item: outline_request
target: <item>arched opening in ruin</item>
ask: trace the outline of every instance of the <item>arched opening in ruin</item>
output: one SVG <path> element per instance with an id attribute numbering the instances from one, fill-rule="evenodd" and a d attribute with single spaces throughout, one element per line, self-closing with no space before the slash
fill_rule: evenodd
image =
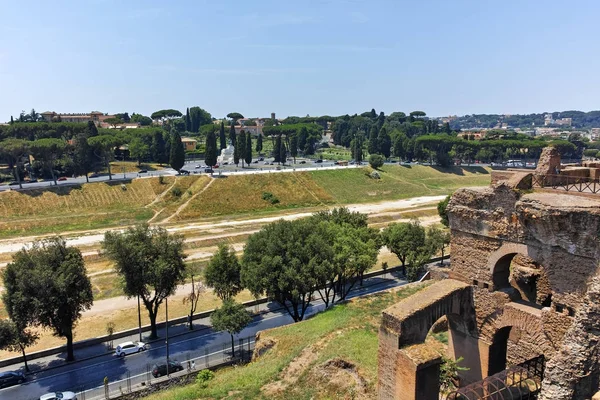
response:
<path id="1" fill-rule="evenodd" d="M 506 369 L 507 359 L 508 340 L 512 327 L 508 326 L 498 330 L 493 337 L 492 344 L 490 345 L 488 363 L 488 375 L 492 375 Z"/>
<path id="2" fill-rule="evenodd" d="M 505 255 L 498 259 L 494 267 L 492 275 L 494 290 L 503 290 L 509 292 L 510 296 L 513 301 L 520 301 L 530 303 L 538 307 L 548 307 L 551 303 L 552 293 L 550 289 L 550 285 L 544 269 L 541 265 L 526 255 L 519 253 L 511 253 Z"/>

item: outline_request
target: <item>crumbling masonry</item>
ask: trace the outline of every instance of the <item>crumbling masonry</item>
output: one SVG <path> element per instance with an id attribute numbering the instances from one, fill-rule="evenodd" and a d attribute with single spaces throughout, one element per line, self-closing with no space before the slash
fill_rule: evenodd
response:
<path id="1" fill-rule="evenodd" d="M 448 272 L 449 279 L 440 280 L 409 298 L 383 311 L 379 339 L 379 375 L 378 390 L 380 399 L 423 400 L 439 399 L 439 377 L 440 355 L 424 342 L 430 329 L 442 316 L 448 319 L 449 358 L 463 357 L 468 371 L 461 372 L 460 387 L 475 382 L 540 355 L 544 355 L 546 364 L 538 398 L 546 400 L 589 399 L 598 391 L 600 350 L 600 194 L 572 193 L 559 189 L 537 189 L 532 186 L 532 173 L 521 171 L 504 171 L 492 174 L 492 185 L 487 188 L 466 188 L 454 192 L 448 207 L 451 235 L 451 268 Z M 537 173 L 559 174 L 555 149 L 545 149 Z"/>

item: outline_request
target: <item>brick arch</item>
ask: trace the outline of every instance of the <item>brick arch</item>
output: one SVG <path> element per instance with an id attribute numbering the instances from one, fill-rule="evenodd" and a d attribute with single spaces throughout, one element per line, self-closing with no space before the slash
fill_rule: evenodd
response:
<path id="1" fill-rule="evenodd" d="M 505 242 L 501 247 L 492 253 L 490 255 L 488 259 L 488 269 L 493 277 L 496 267 L 498 263 L 502 258 L 507 256 L 511 254 L 515 254 L 519 253 L 530 256 L 530 250 L 528 246 L 522 243 Z"/>

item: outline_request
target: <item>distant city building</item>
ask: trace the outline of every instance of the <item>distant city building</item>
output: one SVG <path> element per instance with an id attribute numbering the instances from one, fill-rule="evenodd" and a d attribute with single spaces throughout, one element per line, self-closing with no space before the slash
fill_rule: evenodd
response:
<path id="1" fill-rule="evenodd" d="M 105 120 L 110 118 L 114 118 L 114 115 L 105 115 L 103 112 L 93 111 L 89 113 L 59 113 L 47 111 L 41 114 L 45 121 L 50 122 L 59 120 L 62 122 L 77 122 L 84 123 L 90 121 L 92 121 L 98 125 Z"/>
<path id="2" fill-rule="evenodd" d="M 566 126 L 571 126 L 572 124 L 572 118 L 565 118 L 553 119 L 553 118 L 552 114 L 545 114 L 544 119 L 544 125 L 547 126 L 551 125 Z"/>
<path id="3" fill-rule="evenodd" d="M 465 131 L 458 134 L 456 136 L 467 140 L 473 139 L 475 140 L 479 140 L 484 139 L 487 133 L 486 131 Z"/>

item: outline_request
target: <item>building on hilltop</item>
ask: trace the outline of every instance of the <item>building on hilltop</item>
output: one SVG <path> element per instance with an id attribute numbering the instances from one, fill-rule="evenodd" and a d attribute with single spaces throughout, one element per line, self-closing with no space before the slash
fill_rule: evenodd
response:
<path id="1" fill-rule="evenodd" d="M 116 117 L 113 115 L 106 115 L 103 113 L 97 111 L 93 111 L 89 113 L 59 113 L 47 111 L 40 114 L 46 122 L 55 122 L 58 120 L 62 122 L 72 122 L 87 123 L 88 121 L 92 121 L 98 125 L 100 125 L 104 120 Z"/>
<path id="2" fill-rule="evenodd" d="M 447 208 L 451 233 L 451 268 L 433 268 L 428 272 L 437 282 L 383 311 L 379 335 L 378 368 L 378 399 L 427 400 L 524 399 L 557 400 L 596 398 L 600 379 L 598 356 L 600 349 L 600 187 L 600 163 L 579 167 L 562 167 L 557 149 L 545 148 L 535 171 L 493 171 L 491 187 L 458 189 L 452 196 Z M 442 355 L 432 343 L 430 332 L 443 321 L 448 333 L 446 357 L 455 360 L 464 357 L 460 365 L 467 369 L 458 371 L 457 388 L 444 388 L 440 394 L 440 370 Z"/>
<path id="3" fill-rule="evenodd" d="M 185 151 L 192 151 L 196 150 L 197 145 L 198 141 L 195 139 L 187 137 L 182 137 L 181 140 L 184 146 Z"/>

